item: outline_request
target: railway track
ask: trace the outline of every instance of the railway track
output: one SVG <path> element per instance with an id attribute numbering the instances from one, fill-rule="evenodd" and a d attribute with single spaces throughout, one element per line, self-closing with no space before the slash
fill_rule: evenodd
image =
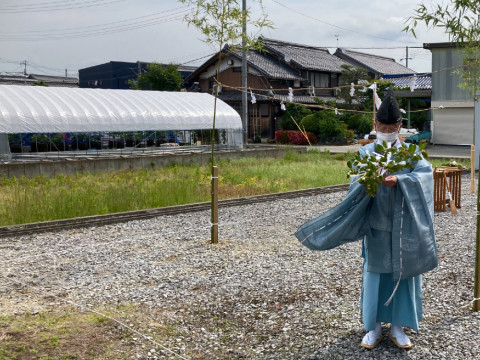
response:
<path id="1" fill-rule="evenodd" d="M 180 214 L 190 212 L 202 211 L 210 209 L 210 202 L 198 203 L 183 205 L 124 212 L 118 213 L 84 217 L 70 219 L 6 226 L 0 227 L 0 238 L 15 236 L 19 236 L 44 232 L 53 232 L 68 229 L 96 226 L 125 222 L 135 220 L 146 219 L 160 216 Z M 223 200 L 219 200 L 219 208 L 244 205 L 305 196 L 309 196 L 344 191 L 348 190 L 348 184 L 323 187 L 270 194 Z"/>

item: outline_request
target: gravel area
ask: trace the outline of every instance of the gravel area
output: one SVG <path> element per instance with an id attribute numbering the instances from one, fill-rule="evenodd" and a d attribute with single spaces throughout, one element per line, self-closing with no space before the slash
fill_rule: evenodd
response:
<path id="1" fill-rule="evenodd" d="M 325 252 L 313 252 L 301 245 L 292 235 L 299 225 L 331 208 L 345 196 L 345 192 L 227 208 L 220 211 L 220 244 L 209 245 L 209 212 L 199 212 L 106 226 L 12 238 L 0 239 L 0 315 L 33 313 L 63 306 L 60 298 L 96 308 L 105 308 L 134 303 L 142 308 L 142 316 L 131 317 L 130 325 L 186 358 L 221 359 L 480 359 L 480 313 L 474 313 L 468 305 L 473 298 L 476 196 L 471 194 L 469 176 L 463 176 L 462 207 L 456 217 L 448 212 L 435 214 L 435 225 L 439 254 L 439 267 L 423 276 L 424 319 L 418 332 L 406 331 L 415 346 L 409 351 L 398 349 L 388 337 L 388 330 L 384 325 L 384 338 L 376 349 L 368 351 L 359 346 L 364 333 L 359 308 L 362 263 L 360 241 Z M 152 345 L 136 336 L 130 344 L 137 349 L 138 358 L 172 358 L 162 351 L 151 352 Z M 168 337 L 157 338 L 155 324 L 169 324 L 173 330 Z M 9 284 L 7 279 L 24 283 L 29 287 Z"/>

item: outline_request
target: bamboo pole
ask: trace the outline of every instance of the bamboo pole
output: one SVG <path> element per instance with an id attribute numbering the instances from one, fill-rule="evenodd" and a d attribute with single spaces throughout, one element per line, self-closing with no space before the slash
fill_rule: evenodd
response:
<path id="1" fill-rule="evenodd" d="M 217 166 L 213 166 L 212 186 L 213 190 L 212 216 L 211 217 L 212 221 L 211 230 L 211 235 L 212 243 L 218 243 L 218 168 Z"/>
<path id="2" fill-rule="evenodd" d="M 475 269 L 474 288 L 474 292 L 473 311 L 480 311 L 480 199 L 478 195 L 480 192 L 480 182 L 478 182 L 479 189 L 477 189 L 477 205 L 476 228 L 476 254 Z M 474 167 L 474 165 L 471 166 Z"/>
<path id="3" fill-rule="evenodd" d="M 471 145 L 471 193 L 474 194 L 475 192 L 475 146 L 473 145 Z"/>
<path id="4" fill-rule="evenodd" d="M 376 106 L 376 84 L 375 82 L 375 86 L 373 90 L 373 105 L 372 122 L 372 130 L 375 130 L 375 124 Z"/>

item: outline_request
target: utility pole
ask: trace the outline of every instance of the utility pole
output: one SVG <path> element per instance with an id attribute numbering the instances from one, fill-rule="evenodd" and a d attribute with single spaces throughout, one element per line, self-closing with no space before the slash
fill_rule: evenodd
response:
<path id="1" fill-rule="evenodd" d="M 411 119 L 411 107 L 410 98 L 408 98 L 407 101 L 407 107 L 408 105 L 407 113 L 407 117 L 408 121 L 407 124 L 407 128 L 410 129 Z M 406 59 L 405 57 L 406 62 L 406 66 L 408 69 L 408 60 L 411 59 L 408 55 L 408 46 L 406 46 Z"/>
<path id="2" fill-rule="evenodd" d="M 26 87 L 27 72 L 26 70 L 27 62 L 25 59 L 23 63 L 24 65 L 24 84 Z"/>
<path id="3" fill-rule="evenodd" d="M 242 78 L 242 120 L 244 132 L 244 147 L 246 147 L 248 140 L 248 112 L 247 89 L 247 64 L 246 37 L 246 17 L 243 17 L 243 22 L 242 31 L 243 35 L 242 40 L 242 72 L 241 70 Z M 246 0 L 242 0 L 242 11 L 244 15 L 247 9 L 246 4 Z"/>
<path id="4" fill-rule="evenodd" d="M 408 69 L 408 59 L 409 61 L 408 52 L 408 46 L 406 46 L 406 66 Z"/>
<path id="5" fill-rule="evenodd" d="M 66 67 L 65 72 L 65 78 L 69 77 L 68 76 L 68 72 Z"/>

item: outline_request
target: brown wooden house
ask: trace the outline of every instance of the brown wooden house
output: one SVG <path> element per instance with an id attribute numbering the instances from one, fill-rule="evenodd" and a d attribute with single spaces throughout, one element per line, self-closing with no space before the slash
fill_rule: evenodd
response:
<path id="1" fill-rule="evenodd" d="M 273 138 L 282 114 L 281 103 L 287 103 L 289 88 L 293 90 L 293 101 L 297 103 L 310 104 L 316 104 L 314 97 L 326 100 L 335 100 L 335 93 L 331 88 L 338 85 L 342 66 L 346 62 L 330 54 L 326 48 L 316 47 L 262 38 L 264 52 L 250 50 L 247 54 L 247 62 L 248 74 L 247 83 L 256 98 L 256 103 L 252 104 L 250 90 L 248 93 L 249 139 L 257 136 Z M 238 51 L 232 51 L 229 47 L 225 47 L 222 53 L 219 77 L 219 98 L 231 105 L 241 114 L 241 71 L 242 53 Z M 198 83 L 197 91 L 213 93 L 216 85 L 215 80 L 218 62 L 218 55 L 214 55 L 189 76 L 186 81 Z"/>

